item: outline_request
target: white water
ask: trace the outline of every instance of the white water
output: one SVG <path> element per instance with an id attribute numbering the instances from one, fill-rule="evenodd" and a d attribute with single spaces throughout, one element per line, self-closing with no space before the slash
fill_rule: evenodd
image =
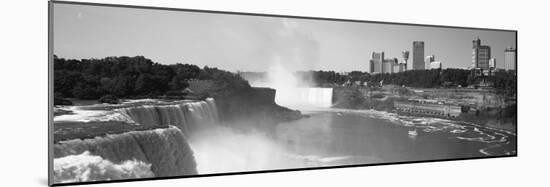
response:
<path id="1" fill-rule="evenodd" d="M 83 140 L 70 140 L 57 143 L 54 147 L 55 158 L 54 165 L 59 173 L 59 181 L 99 180 L 112 179 L 119 177 L 148 177 L 147 170 L 151 171 L 156 176 L 166 176 L 204 174 L 281 169 L 328 166 L 350 164 L 381 163 L 383 159 L 372 155 L 368 151 L 356 153 L 352 151 L 369 148 L 373 150 L 391 151 L 380 148 L 376 142 L 364 138 L 375 135 L 363 130 L 362 126 L 369 126 L 370 119 L 382 119 L 396 125 L 421 130 L 418 138 L 422 139 L 428 133 L 435 134 L 448 132 L 458 139 L 483 143 L 498 143 L 507 140 L 503 133 L 488 133 L 472 127 L 468 127 L 443 119 L 402 116 L 392 113 L 369 110 L 354 110 L 325 109 L 324 113 L 344 113 L 340 115 L 314 115 L 310 118 L 305 118 L 292 123 L 279 125 L 275 134 L 267 134 L 261 130 L 240 130 L 232 128 L 232 124 L 219 124 L 217 109 L 213 98 L 205 101 L 164 105 L 147 105 L 117 110 L 139 125 L 175 125 L 171 128 L 126 133 Z M 351 121 L 340 121 L 347 119 L 348 114 L 365 117 L 365 123 L 347 127 L 357 129 L 343 134 L 341 125 Z M 310 94 L 312 101 L 303 101 L 313 103 L 324 101 L 328 94 Z M 72 165 L 68 164 L 69 158 L 89 159 L 94 162 L 76 163 Z M 494 154 L 492 150 L 484 149 L 479 152 L 485 154 Z M 135 174 L 128 174 L 126 168 L 135 168 Z M 369 130 L 377 130 L 376 125 L 370 124 Z M 101 172 L 97 175 L 91 175 L 90 172 Z M 82 156 L 87 150 L 90 154 Z M 384 132 L 391 135 L 394 131 Z M 260 126 L 251 123 L 251 127 Z M 357 140 L 355 144 L 349 141 Z M 405 130 L 403 136 L 407 136 Z"/>
<path id="2" fill-rule="evenodd" d="M 91 139 L 76 139 L 58 142 L 54 146 L 54 168 L 59 168 L 55 176 L 63 177 L 55 180 L 69 181 L 85 179 L 90 180 L 102 180 L 109 174 L 91 175 L 85 172 L 74 172 L 84 170 L 81 168 L 66 168 L 69 167 L 97 167 L 98 164 L 105 164 L 112 163 L 115 165 L 123 165 L 128 161 L 134 161 L 134 163 L 142 163 L 150 164 L 150 170 L 157 176 L 169 176 L 197 174 L 196 165 L 192 151 L 189 146 L 185 135 L 176 127 L 165 128 L 143 131 L 133 131 L 120 134 L 108 135 Z M 85 161 L 75 166 L 68 165 L 66 161 L 76 155 L 80 155 L 87 152 L 90 154 L 75 158 L 92 158 L 91 162 Z M 110 176 L 116 179 L 117 176 Z M 95 168 L 100 170 L 102 168 Z M 100 159 L 94 156 L 100 157 Z"/>
<path id="3" fill-rule="evenodd" d="M 152 165 L 142 161 L 132 160 L 123 161 L 119 165 L 104 159 L 100 156 L 91 155 L 87 150 L 83 153 L 78 155 L 71 155 L 56 159 L 53 171 L 54 175 L 54 182 L 57 183 L 106 180 L 126 179 L 137 178 L 154 177 L 153 173 L 150 169 Z"/>
<path id="4" fill-rule="evenodd" d="M 313 88 L 315 87 L 307 88 L 298 88 L 281 88 L 276 90 L 275 102 L 279 105 L 295 109 L 314 108 L 328 108 L 332 106 L 332 102 L 333 88 Z"/>
<path id="5" fill-rule="evenodd" d="M 279 62 L 277 61 L 271 64 L 265 80 L 248 80 L 252 86 L 259 87 L 268 87 L 276 90 L 275 102 L 279 105 L 300 110 L 315 110 L 321 108 L 328 108 L 332 106 L 333 89 L 329 88 L 313 87 L 314 83 L 310 80 L 303 77 L 299 77 L 288 69 L 290 67 L 285 67 Z"/>
<path id="6" fill-rule="evenodd" d="M 210 126 L 218 122 L 218 113 L 214 99 L 209 98 L 204 101 L 166 105 L 145 105 L 141 106 L 117 109 L 118 112 L 140 125 L 149 126 L 165 126 L 172 125 L 179 128 L 187 135 L 191 134 L 191 132 L 203 126 Z"/>
<path id="7" fill-rule="evenodd" d="M 98 137 L 91 139 L 76 139 L 57 142 L 54 146 L 54 182 L 68 182 L 106 180 L 158 176 L 177 176 L 198 174 L 193 150 L 189 147 L 189 138 L 192 133 L 201 129 L 211 128 L 218 123 L 218 114 L 214 99 L 209 98 L 204 101 L 190 102 L 148 104 L 135 106 L 130 104 L 127 108 L 122 105 L 117 105 L 118 109 L 110 110 L 86 110 L 86 107 L 74 108 L 72 116 L 62 118 L 62 120 L 83 122 L 106 121 L 123 121 L 145 126 L 163 126 L 168 127 L 153 130 L 135 131 Z M 118 116 L 117 118 L 105 118 L 105 115 Z M 81 162 L 71 162 L 77 159 Z"/>

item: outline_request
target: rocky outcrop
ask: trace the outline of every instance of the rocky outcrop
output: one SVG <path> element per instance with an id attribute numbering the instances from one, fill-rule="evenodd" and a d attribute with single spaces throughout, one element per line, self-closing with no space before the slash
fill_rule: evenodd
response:
<path id="1" fill-rule="evenodd" d="M 255 87 L 232 94 L 222 95 L 215 97 L 219 112 L 220 121 L 232 121 L 244 119 L 259 120 L 263 122 L 263 124 L 269 123 L 274 124 L 276 123 L 298 119 L 302 117 L 301 112 L 296 110 L 292 110 L 285 107 L 280 106 L 275 103 L 275 98 L 276 90 L 269 88 L 253 88 Z"/>

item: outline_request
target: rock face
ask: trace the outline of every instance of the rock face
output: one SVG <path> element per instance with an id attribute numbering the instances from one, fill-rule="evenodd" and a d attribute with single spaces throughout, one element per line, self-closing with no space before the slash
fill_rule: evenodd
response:
<path id="1" fill-rule="evenodd" d="M 131 131 L 118 134 L 109 134 L 102 136 L 98 136 L 94 138 L 65 140 L 56 142 L 53 147 L 54 151 L 54 175 L 59 177 L 64 176 L 63 181 L 76 181 L 65 178 L 68 176 L 73 176 L 62 173 L 69 170 L 71 168 L 64 168 L 63 161 L 72 156 L 84 154 L 85 153 L 92 158 L 100 157 L 101 162 L 96 162 L 103 164 L 108 163 L 119 164 L 138 163 L 140 168 L 150 165 L 150 171 L 157 177 L 192 175 L 197 174 L 196 163 L 191 149 L 184 134 L 177 127 L 168 127 L 145 130 Z M 76 179 L 87 179 L 88 181 L 120 178 L 119 175 L 110 177 L 108 176 L 102 176 L 96 179 L 91 176 L 83 176 L 73 175 Z M 104 167 L 101 165 L 90 166 L 89 162 L 84 169 L 88 169 L 96 167 Z M 134 177 L 137 175 L 129 175 L 128 176 Z M 148 177 L 151 175 L 142 175 Z M 54 177 L 54 181 L 61 181 L 55 179 Z M 81 174 L 88 174 L 84 172 Z"/>
<path id="2" fill-rule="evenodd" d="M 219 112 L 220 121 L 233 121 L 241 119 L 249 119 L 262 121 L 262 124 L 273 124 L 285 121 L 298 119 L 302 117 L 300 111 L 290 109 L 280 106 L 275 103 L 275 98 L 276 90 L 269 88 L 251 88 L 244 91 L 241 91 L 235 94 L 222 95 L 215 97 Z"/>

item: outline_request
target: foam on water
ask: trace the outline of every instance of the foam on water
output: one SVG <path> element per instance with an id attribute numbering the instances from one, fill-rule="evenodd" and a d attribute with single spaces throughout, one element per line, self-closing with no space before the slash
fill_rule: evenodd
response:
<path id="1" fill-rule="evenodd" d="M 176 176 L 197 174 L 196 164 L 193 153 L 188 144 L 187 139 L 180 129 L 172 126 L 171 127 L 142 131 L 135 131 L 118 134 L 108 135 L 91 139 L 76 139 L 59 142 L 53 145 L 54 161 L 54 165 L 63 166 L 66 159 L 59 159 L 74 155 L 80 155 L 88 151 L 90 155 L 98 156 L 115 164 L 127 162 L 128 160 L 150 164 L 150 169 L 156 177 L 169 176 Z M 59 170 L 58 176 L 78 176 L 71 174 L 77 171 L 84 171 L 75 167 L 74 169 L 65 169 Z M 79 165 L 83 167 L 96 167 L 92 164 L 87 164 L 86 162 Z M 61 178 L 53 180 L 66 180 Z M 87 158 L 87 156 L 82 156 L 82 158 Z M 118 176 L 111 176 L 110 177 L 115 178 Z M 80 157 L 72 157 L 75 159 Z M 83 178 L 78 178 L 77 181 Z"/>
<path id="2" fill-rule="evenodd" d="M 68 107 L 62 107 L 61 109 L 70 111 L 73 113 L 57 116 L 54 117 L 54 122 L 66 121 L 83 122 L 95 122 L 116 121 L 123 121 L 129 123 L 133 123 L 132 119 L 125 116 L 118 112 L 110 110 L 90 110 L 84 109 L 80 106 L 72 106 Z"/>
<path id="3" fill-rule="evenodd" d="M 489 152 L 488 153 L 486 149 L 479 149 L 479 152 L 487 156 L 491 156 L 491 154 Z"/>
<path id="4" fill-rule="evenodd" d="M 53 174 L 55 183 L 79 182 L 86 181 L 96 181 L 109 180 L 124 179 L 141 178 L 154 177 L 154 175 L 150 168 L 151 168 L 151 164 L 136 160 L 129 160 L 123 161 L 117 164 L 105 159 L 100 156 L 92 155 L 87 151 L 86 151 L 78 155 L 69 155 L 64 157 L 58 158 L 54 160 Z"/>
<path id="5" fill-rule="evenodd" d="M 453 137 L 460 140 L 480 142 L 490 144 L 492 149 L 500 147 L 500 144 L 509 144 L 509 136 L 515 136 L 515 133 L 505 130 L 498 129 L 477 125 L 477 124 L 431 117 L 420 117 L 400 115 L 394 113 L 372 110 L 339 110 L 342 111 L 356 113 L 367 117 L 386 120 L 396 125 L 401 125 L 407 127 L 413 127 L 421 129 L 423 132 L 432 133 L 447 133 L 461 135 L 459 136 Z M 484 150 L 479 152 L 485 155 L 491 155 L 487 149 L 482 149 Z"/>
<path id="6" fill-rule="evenodd" d="M 184 133 L 188 134 L 192 131 L 200 126 L 211 125 L 217 123 L 218 119 L 218 113 L 214 99 L 208 98 L 203 101 L 162 101 L 149 99 L 143 100 L 128 101 L 121 104 L 101 104 L 82 106 L 71 106 L 59 108 L 73 113 L 54 117 L 54 122 L 96 122 L 119 121 L 132 124 L 147 126 L 167 126 L 172 125 L 182 129 Z"/>

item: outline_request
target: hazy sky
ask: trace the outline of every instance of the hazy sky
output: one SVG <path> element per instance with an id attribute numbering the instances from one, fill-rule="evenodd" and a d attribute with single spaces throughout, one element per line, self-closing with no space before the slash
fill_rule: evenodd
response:
<path id="1" fill-rule="evenodd" d="M 205 65 L 233 71 L 266 71 L 270 64 L 278 62 L 294 70 L 324 70 L 347 71 L 355 70 L 368 71 L 368 63 L 373 51 L 384 51 L 386 58 L 401 58 L 401 51 L 410 50 L 409 64 L 412 62 L 412 42 L 417 40 L 425 42 L 425 55 L 435 55 L 435 61 L 442 61 L 444 67 L 464 68 L 471 65 L 472 40 L 478 37 L 482 40 L 482 44 L 491 46 L 492 55 L 497 61 L 497 67 L 503 68 L 504 49 L 508 46 L 516 46 L 514 32 L 410 26 L 382 24 L 282 18 L 175 11 L 60 4 L 54 4 L 54 54 L 64 58 L 101 58 L 109 56 L 144 56 L 156 62 L 164 64 L 183 63 L 195 64 L 201 67 Z"/>

